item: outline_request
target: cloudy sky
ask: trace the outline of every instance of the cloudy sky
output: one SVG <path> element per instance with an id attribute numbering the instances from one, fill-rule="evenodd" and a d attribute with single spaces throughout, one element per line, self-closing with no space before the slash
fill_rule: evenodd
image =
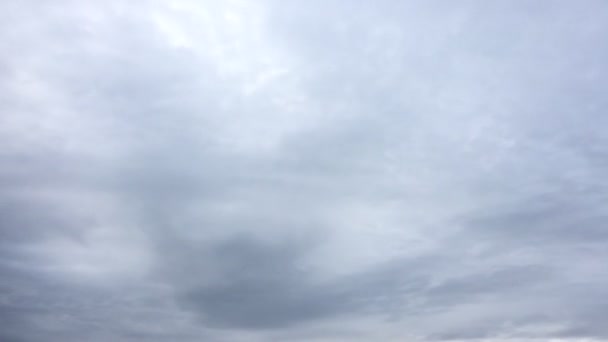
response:
<path id="1" fill-rule="evenodd" d="M 24 0 L 0 2 L 0 340 L 4 342 L 257 341 L 608 341 L 608 99 L 608 1 L 463 1 L 231 0 L 219 1 Z"/>

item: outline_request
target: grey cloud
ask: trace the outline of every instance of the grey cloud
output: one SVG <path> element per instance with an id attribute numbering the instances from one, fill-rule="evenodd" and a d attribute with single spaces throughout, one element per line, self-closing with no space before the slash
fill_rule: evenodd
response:
<path id="1" fill-rule="evenodd" d="M 183 252 L 193 248 L 201 248 L 199 244 L 195 246 L 180 245 L 181 257 L 189 261 L 174 259 L 169 269 L 180 267 L 187 270 L 176 270 L 178 276 L 171 277 L 181 293 L 180 300 L 183 306 L 200 313 L 203 321 L 226 328 L 272 329 L 307 324 L 327 317 L 346 316 L 356 313 L 384 313 L 399 309 L 406 296 L 426 288 L 429 275 L 420 274 L 419 267 L 423 265 L 423 260 L 402 263 L 394 262 L 381 266 L 374 270 L 330 280 L 316 280 L 310 269 L 306 267 L 305 258 L 307 253 L 311 253 L 314 247 L 300 242 L 265 242 L 252 237 L 236 236 L 201 250 L 206 251 L 198 254 Z M 205 268 L 209 264 L 216 268 L 218 274 Z M 201 283 L 192 282 L 192 276 Z"/>
<path id="2" fill-rule="evenodd" d="M 602 1 L 560 4 L 466 1 L 459 2 L 431 1 L 356 3 L 341 1 L 264 1 L 84 2 L 68 0 L 50 4 L 27 1 L 0 4 L 0 212 L 0 339 L 10 341 L 128 341 L 407 340 L 608 339 L 603 319 L 606 313 L 605 226 L 606 169 L 605 98 L 607 7 Z"/>
<path id="3" fill-rule="evenodd" d="M 204 313 L 208 320 L 212 323 L 243 328 L 273 328 L 282 327 L 309 319 L 320 319 L 327 315 L 343 311 L 344 301 L 339 294 L 312 286 L 306 284 L 308 278 L 306 272 L 298 270 L 297 259 L 298 249 L 287 244 L 283 246 L 268 246 L 250 239 L 236 238 L 212 248 L 210 260 L 219 270 L 218 284 L 213 284 L 208 287 L 190 289 L 185 292 L 182 300 L 185 306 L 191 306 Z"/>

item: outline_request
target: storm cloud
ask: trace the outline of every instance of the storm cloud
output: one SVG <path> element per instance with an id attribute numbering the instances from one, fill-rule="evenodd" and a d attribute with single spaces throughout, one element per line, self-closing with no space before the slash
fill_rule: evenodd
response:
<path id="1" fill-rule="evenodd" d="M 564 2 L 532 1 L 237 1 L 23 1 L 0 3 L 0 341 L 451 341 L 608 340 L 608 209 L 607 63 L 608 3 L 601 1 Z"/>

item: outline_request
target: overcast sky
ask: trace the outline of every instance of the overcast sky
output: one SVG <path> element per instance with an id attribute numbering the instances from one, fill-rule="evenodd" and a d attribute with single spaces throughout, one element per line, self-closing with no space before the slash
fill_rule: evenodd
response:
<path id="1" fill-rule="evenodd" d="M 608 1 L 440 1 L 228 0 L 224 1 L 10 0 L 0 2 L 0 342 L 254 341 L 451 341 L 608 340 Z"/>

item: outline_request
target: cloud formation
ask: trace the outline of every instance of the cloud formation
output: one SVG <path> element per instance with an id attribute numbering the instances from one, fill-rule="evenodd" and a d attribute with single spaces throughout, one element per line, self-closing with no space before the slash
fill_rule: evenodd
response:
<path id="1" fill-rule="evenodd" d="M 606 79 L 608 4 L 601 1 L 548 3 L 422 1 L 359 3 L 344 1 L 63 1 L 48 3 L 25 1 L 0 3 L 0 247 L 0 341 L 404 341 L 527 341 L 536 339 L 608 341 L 605 317 L 608 312 L 608 238 L 606 209 L 608 154 Z"/>

